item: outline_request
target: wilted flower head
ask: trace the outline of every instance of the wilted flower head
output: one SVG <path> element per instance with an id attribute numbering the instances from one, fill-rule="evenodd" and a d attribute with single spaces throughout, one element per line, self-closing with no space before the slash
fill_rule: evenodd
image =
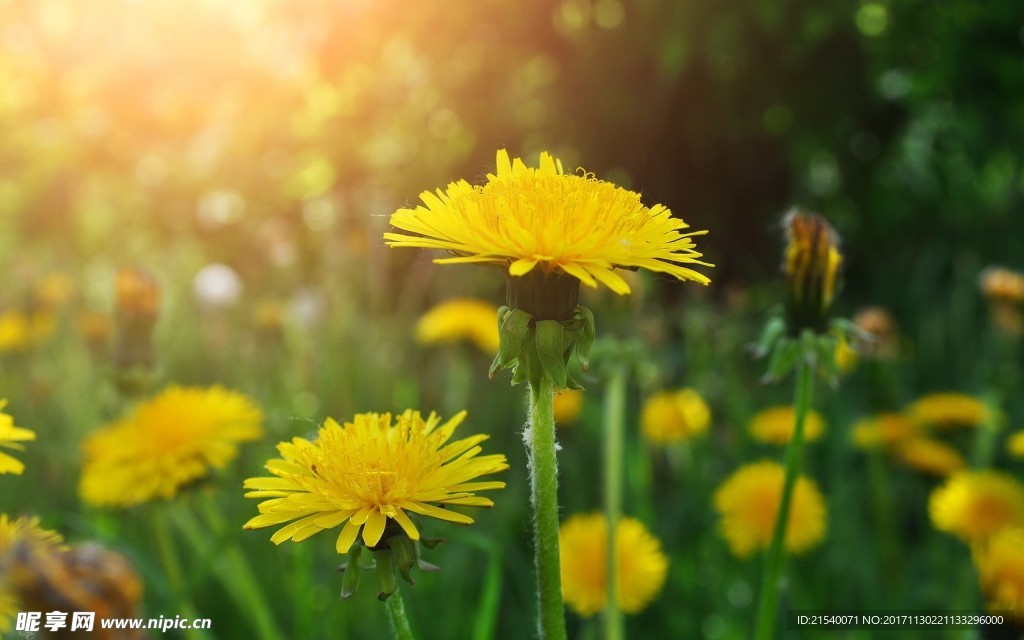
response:
<path id="1" fill-rule="evenodd" d="M 17 475 L 22 473 L 24 469 L 24 464 L 8 454 L 3 452 L 3 448 L 20 451 L 25 449 L 21 442 L 36 440 L 36 434 L 31 430 L 15 426 L 11 416 L 2 411 L 7 403 L 7 399 L 0 399 L 0 474 L 12 473 Z"/>
<path id="2" fill-rule="evenodd" d="M 880 307 L 866 307 L 859 310 L 851 320 L 862 333 L 868 334 L 868 338 L 858 338 L 856 342 L 856 349 L 857 353 L 866 357 L 878 359 L 888 359 L 896 356 L 899 349 L 899 330 L 895 321 L 888 311 Z"/>
<path id="3" fill-rule="evenodd" d="M 1024 487 L 1013 477 L 1005 473 L 994 471 L 964 471 L 954 475 L 943 485 L 932 492 L 929 503 L 929 510 L 932 522 L 937 529 L 951 533 L 968 542 L 982 542 L 1006 526 L 1024 526 Z"/>
<path id="4" fill-rule="evenodd" d="M 85 456 L 79 490 L 84 501 L 99 506 L 126 507 L 156 499 L 171 499 L 183 487 L 209 475 L 212 469 L 221 469 L 235 457 L 241 442 L 256 440 L 262 435 L 262 411 L 245 395 L 216 386 L 208 389 L 172 386 L 154 398 L 139 405 L 130 415 L 91 434 L 82 446 Z"/>
<path id="5" fill-rule="evenodd" d="M 838 248 L 839 240 L 838 235 L 828 222 L 819 215 L 793 210 L 786 215 L 784 221 L 787 243 L 785 254 L 784 270 L 787 284 L 786 311 L 789 335 L 798 335 L 804 329 L 810 329 L 818 333 L 826 333 L 826 325 L 837 288 L 837 281 L 842 258 Z"/>
<path id="6" fill-rule="evenodd" d="M 1020 336 L 1024 331 L 1024 315 L 1021 310 L 1021 306 L 1024 302 L 1024 274 L 1000 267 L 989 267 L 983 271 L 980 277 L 980 286 L 983 293 L 990 303 L 990 309 L 993 323 L 998 329 L 1011 336 Z"/>
<path id="7" fill-rule="evenodd" d="M 1017 305 L 1024 304 L 1024 274 L 1006 268 L 993 266 L 985 269 L 980 275 L 979 282 L 983 295 L 993 302 L 1013 304 Z"/>
<path id="8" fill-rule="evenodd" d="M 55 532 L 43 529 L 39 525 L 39 519 L 35 517 L 21 517 L 13 520 L 6 514 L 0 514 L 0 633 L 7 634 L 11 628 L 11 623 L 17 612 L 24 610 L 11 583 L 11 569 L 17 550 L 31 551 L 40 550 L 55 552 L 62 548 L 62 537 Z"/>
<path id="9" fill-rule="evenodd" d="M 266 499 L 258 505 L 260 514 L 243 525 L 249 529 L 285 524 L 270 538 L 276 545 L 290 539 L 298 543 L 321 531 L 342 526 L 335 546 L 339 554 L 347 554 L 361 532 L 364 545 L 371 548 L 397 534 L 419 541 L 420 533 L 409 513 L 470 525 L 473 519 L 446 507 L 453 506 L 491 507 L 492 500 L 474 495 L 478 491 L 504 488 L 505 482 L 475 480 L 479 477 L 508 469 L 504 454 L 478 455 L 486 435 L 478 435 L 449 443 L 454 431 L 467 415 L 464 410 L 443 424 L 434 412 L 424 421 L 419 412 L 408 410 L 399 415 L 368 413 L 358 415 L 342 425 L 328 418 L 313 442 L 299 437 L 277 445 L 282 458 L 268 460 L 266 467 L 275 477 L 258 477 L 245 480 L 246 498 Z"/>
<path id="10" fill-rule="evenodd" d="M 497 306 L 482 300 L 467 298 L 460 298 L 445 301 L 433 307 L 420 318 L 416 326 L 416 340 L 422 344 L 452 343 L 464 340 L 471 342 L 484 352 L 492 355 L 498 350 L 499 342 L 497 319 L 498 310 Z"/>
<path id="11" fill-rule="evenodd" d="M 773 461 L 763 461 L 742 467 L 725 480 L 714 494 L 714 506 L 721 516 L 721 529 L 733 554 L 742 558 L 770 546 L 782 498 L 785 470 L 781 464 Z M 826 529 L 826 508 L 824 500 L 815 482 L 805 477 L 798 477 L 794 487 L 783 547 L 791 553 L 801 553 L 823 540 Z"/>
<path id="12" fill-rule="evenodd" d="M 559 534 L 560 558 L 563 591 L 566 603 L 582 616 L 589 617 L 601 611 L 607 606 L 608 522 L 604 513 L 570 516 L 561 526 Z M 654 599 L 664 584 L 668 567 L 668 560 L 662 550 L 660 542 L 636 519 L 627 517 L 619 521 L 615 537 L 616 589 L 618 604 L 623 612 L 630 614 L 639 612 Z"/>

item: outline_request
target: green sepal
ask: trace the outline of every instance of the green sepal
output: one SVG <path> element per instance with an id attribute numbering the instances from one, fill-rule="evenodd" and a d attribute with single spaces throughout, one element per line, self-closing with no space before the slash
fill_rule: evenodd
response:
<path id="1" fill-rule="evenodd" d="M 755 356 L 759 358 L 765 356 L 772 351 L 776 343 L 783 335 L 786 329 L 786 324 L 782 317 L 777 316 L 772 318 L 767 322 L 760 338 L 754 346 L 753 349 Z"/>
<path id="2" fill-rule="evenodd" d="M 342 586 L 340 596 L 341 599 L 347 599 L 354 595 L 358 587 L 361 568 L 360 565 L 360 558 L 363 548 L 362 544 L 356 544 L 348 551 L 348 563 L 338 568 L 343 572 Z"/>
<path id="3" fill-rule="evenodd" d="M 801 354 L 801 344 L 794 340 L 784 338 L 780 338 L 776 342 L 772 351 L 772 356 L 766 373 L 764 377 L 764 381 L 772 381 L 781 379 L 792 370 Z"/>
<path id="4" fill-rule="evenodd" d="M 422 571 L 429 572 L 438 572 L 442 569 L 438 566 L 421 559 L 417 559 L 417 568 Z"/>
<path id="5" fill-rule="evenodd" d="M 378 589 L 377 596 L 380 601 L 385 601 L 397 590 L 398 586 L 395 574 L 395 560 L 392 550 L 388 549 L 375 549 L 374 554 L 376 563 L 377 585 Z"/>
<path id="6" fill-rule="evenodd" d="M 526 312 L 518 309 L 510 309 L 503 306 L 499 311 L 499 345 L 498 352 L 489 369 L 489 376 L 493 377 L 496 372 L 509 366 L 513 366 L 522 350 L 524 342 L 529 330 L 529 326 L 532 316 Z"/>
<path id="7" fill-rule="evenodd" d="M 405 535 L 399 535 L 388 538 L 387 543 L 394 555 L 394 560 L 399 573 L 404 580 L 410 584 L 416 584 L 410 575 L 411 570 L 416 563 L 417 559 L 417 551 L 415 547 L 415 543 Z"/>
<path id="8" fill-rule="evenodd" d="M 445 538 L 428 538 L 420 537 L 419 543 L 424 547 L 428 549 L 433 550 L 441 544 L 445 542 Z"/>
<path id="9" fill-rule="evenodd" d="M 575 342 L 575 354 L 583 371 L 587 371 L 589 368 L 592 349 L 596 336 L 596 327 L 593 313 L 588 308 L 581 306 L 577 306 L 575 319 L 579 322 L 578 332 Z"/>
<path id="10" fill-rule="evenodd" d="M 537 351 L 542 371 L 547 377 L 551 379 L 557 388 L 564 388 L 566 384 L 567 372 L 565 354 L 563 346 L 563 328 L 561 323 L 555 320 L 543 320 L 536 323 L 535 336 Z"/>

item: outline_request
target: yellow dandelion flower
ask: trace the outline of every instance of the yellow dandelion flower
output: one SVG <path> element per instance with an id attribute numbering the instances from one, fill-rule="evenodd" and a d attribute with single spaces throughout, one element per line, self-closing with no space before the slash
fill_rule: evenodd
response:
<path id="1" fill-rule="evenodd" d="M 660 445 L 686 440 L 706 432 L 710 423 L 711 415 L 709 407 L 695 390 L 687 388 L 676 391 L 666 391 L 657 393 L 649 397 L 644 404 L 641 415 L 641 424 L 644 435 L 649 442 Z"/>
<path id="2" fill-rule="evenodd" d="M 424 421 L 419 412 L 408 410 L 392 419 L 391 414 L 363 413 L 341 426 L 329 417 L 313 441 L 298 438 L 277 445 L 282 458 L 269 460 L 265 467 L 276 477 L 258 477 L 245 480 L 246 498 L 268 498 L 259 504 L 259 515 L 249 520 L 243 528 L 252 529 L 288 523 L 270 538 L 276 545 L 288 539 L 298 543 L 321 531 L 344 525 L 335 544 L 339 554 L 347 553 L 361 531 L 364 544 L 371 548 L 381 542 L 387 525 L 396 533 L 403 532 L 414 541 L 421 535 L 407 512 L 462 524 L 472 524 L 472 518 L 446 508 L 450 506 L 492 507 L 492 500 L 474 495 L 478 491 L 504 488 L 504 481 L 474 481 L 477 477 L 508 470 L 506 458 L 500 454 L 477 456 L 487 435 L 477 435 L 448 443 L 456 427 L 466 418 L 465 410 L 443 424 L 434 412 Z"/>
<path id="3" fill-rule="evenodd" d="M 1022 430 L 1010 435 L 1007 441 L 1007 450 L 1010 455 L 1015 458 L 1020 458 L 1024 459 L 1024 430 Z"/>
<path id="4" fill-rule="evenodd" d="M 988 544 L 975 547 L 974 559 L 978 574 L 981 590 L 987 601 L 990 610 L 1010 612 L 1018 621 L 1024 621 L 1024 528 L 1015 526 L 1002 529 L 993 535 Z"/>
<path id="5" fill-rule="evenodd" d="M 613 271 L 615 267 L 639 267 L 708 285 L 710 279 L 685 265 L 713 266 L 699 260 L 692 237 L 706 232 L 681 232 L 689 226 L 660 204 L 649 208 L 640 203 L 640 195 L 585 173 L 565 174 L 560 161 L 542 152 L 538 168 L 527 167 L 521 158 L 511 159 L 505 150 L 498 150 L 496 174 L 488 174 L 485 186 L 474 186 L 463 180 L 449 184 L 445 190 L 421 193 L 423 204 L 414 209 L 400 209 L 390 216 L 392 226 L 407 233 L 384 233 L 387 244 L 396 247 L 417 247 L 451 251 L 456 257 L 437 259 L 438 263 L 488 263 L 507 265 L 509 276 L 524 276 L 538 266 L 544 272 L 562 272 L 593 288 L 602 283 L 620 295 L 631 291 L 626 281 Z"/>
<path id="6" fill-rule="evenodd" d="M 908 415 L 920 423 L 938 427 L 973 426 L 979 426 L 987 419 L 988 411 L 983 402 L 977 398 L 966 394 L 948 392 L 929 394 L 921 397 L 908 407 Z"/>
<path id="7" fill-rule="evenodd" d="M 563 523 L 559 531 L 560 559 L 563 592 L 566 603 L 581 616 L 590 617 L 607 607 L 608 521 L 603 513 L 573 515 Z M 625 517 L 618 522 L 615 539 L 616 595 L 620 609 L 627 614 L 637 613 L 647 606 L 657 595 L 663 586 L 668 571 L 668 559 L 662 550 L 660 542 L 637 519 Z"/>
<path id="8" fill-rule="evenodd" d="M 782 405 L 768 408 L 757 413 L 750 422 L 750 432 L 753 438 L 762 442 L 781 445 L 788 443 L 792 436 L 795 423 L 795 411 L 791 405 Z M 807 415 L 804 426 L 804 438 L 806 442 L 813 442 L 818 440 L 822 437 L 825 427 L 824 419 L 818 412 L 810 410 Z"/>
<path id="9" fill-rule="evenodd" d="M 966 463 L 962 455 L 953 447 L 945 443 L 927 437 L 917 437 L 901 445 L 898 456 L 907 465 L 917 470 L 931 475 L 945 477 L 966 467 Z"/>
<path id="10" fill-rule="evenodd" d="M 981 542 L 1005 526 L 1024 525 L 1024 487 L 1010 475 L 995 471 L 963 471 L 954 475 L 943 485 L 932 492 L 929 503 L 929 510 L 932 523 L 937 529 L 951 533 L 968 542 Z"/>
<path id="11" fill-rule="evenodd" d="M 465 340 L 474 344 L 484 352 L 492 355 L 497 352 L 499 344 L 499 336 L 497 320 L 498 307 L 488 302 L 467 298 L 447 300 L 433 307 L 419 319 L 416 328 L 416 340 L 422 344 L 449 343 Z"/>
<path id="12" fill-rule="evenodd" d="M 782 465 L 773 461 L 762 461 L 744 466 L 732 474 L 717 490 L 714 496 L 715 507 L 722 517 L 721 528 L 733 554 L 742 558 L 770 545 L 782 496 L 785 471 Z M 827 517 L 825 502 L 815 482 L 805 477 L 798 477 L 794 488 L 784 543 L 785 550 L 795 554 L 803 552 L 823 540 L 826 531 Z"/>
<path id="13" fill-rule="evenodd" d="M 20 442 L 35 440 L 36 434 L 31 430 L 15 426 L 12 417 L 2 411 L 7 403 L 7 399 L 0 399 L 0 449 L 4 448 L 21 451 L 25 448 Z M 24 464 L 0 450 L 0 474 L 12 473 L 17 475 L 22 473 L 24 469 Z"/>
<path id="14" fill-rule="evenodd" d="M 211 469 L 221 469 L 236 456 L 239 443 L 259 439 L 262 434 L 262 411 L 245 395 L 216 386 L 208 389 L 173 386 L 136 408 L 132 414 L 91 434 L 83 445 L 85 457 L 79 490 L 84 501 L 101 506 L 126 507 L 156 499 L 171 499 L 183 487 L 208 475 Z"/>
<path id="15" fill-rule="evenodd" d="M 22 351 L 29 346 L 31 339 L 30 320 L 22 313 L 15 311 L 8 311 L 0 314 L 0 352 L 9 352 Z"/>
<path id="16" fill-rule="evenodd" d="M 553 408 L 556 423 L 560 426 L 571 424 L 577 421 L 582 410 L 584 399 L 584 392 L 580 389 L 564 389 L 557 392 L 554 397 Z"/>
<path id="17" fill-rule="evenodd" d="M 21 517 L 13 520 L 5 514 L 0 514 L 0 569 L 6 564 L 5 558 L 16 546 L 23 545 L 48 549 L 57 549 L 62 548 L 62 537 L 55 532 L 44 529 L 39 526 L 39 519 L 35 517 Z M 16 613 L 22 609 L 15 594 L 0 579 L 0 634 L 8 634 L 12 627 L 11 623 Z"/>
<path id="18" fill-rule="evenodd" d="M 893 413 L 885 413 L 860 420 L 854 427 L 852 431 L 852 441 L 858 448 L 867 449 L 881 446 L 890 450 L 895 450 L 904 443 L 916 437 L 920 431 L 919 425 L 913 420 L 903 414 Z"/>

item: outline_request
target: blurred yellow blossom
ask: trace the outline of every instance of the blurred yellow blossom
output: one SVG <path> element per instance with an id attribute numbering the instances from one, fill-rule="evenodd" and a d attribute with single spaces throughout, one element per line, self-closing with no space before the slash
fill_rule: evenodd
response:
<path id="1" fill-rule="evenodd" d="M 584 393 L 582 389 L 563 389 L 555 393 L 553 406 L 555 421 L 560 427 L 574 423 L 578 419 L 582 409 L 584 400 Z"/>
<path id="2" fill-rule="evenodd" d="M 141 404 L 129 415 L 92 433 L 83 444 L 84 458 L 79 490 L 84 501 L 99 506 L 126 507 L 152 500 L 172 498 L 185 486 L 209 475 L 211 470 L 223 468 L 235 457 L 240 443 L 262 437 L 262 410 L 245 395 L 219 387 L 203 388 L 171 386 L 150 400 Z"/>
<path id="3" fill-rule="evenodd" d="M 714 505 L 721 517 L 721 529 L 733 554 L 741 558 L 768 547 L 771 541 L 781 502 L 785 470 L 781 464 L 773 461 L 762 461 L 741 467 L 722 483 L 714 495 Z M 825 536 L 827 521 L 826 504 L 815 482 L 805 477 L 798 477 L 794 487 L 784 543 L 785 549 L 791 553 L 800 553 L 819 543 Z"/>
<path id="4" fill-rule="evenodd" d="M 963 471 L 953 475 L 945 484 L 933 490 L 929 502 L 929 511 L 933 525 L 938 529 L 951 533 L 970 543 L 984 541 L 1003 527 L 1014 525 L 1024 525 L 1024 487 L 1014 477 L 1002 472 L 987 470 L 983 471 Z"/>
<path id="5" fill-rule="evenodd" d="M 603 513 L 572 515 L 562 524 L 559 533 L 562 585 L 566 603 L 581 616 L 588 617 L 600 612 L 607 606 L 608 520 Z M 637 613 L 647 606 L 657 595 L 664 584 L 668 568 L 668 559 L 662 550 L 660 543 L 639 520 L 627 517 L 619 521 L 615 537 L 616 589 L 619 608 L 627 614 Z"/>
<path id="6" fill-rule="evenodd" d="M 866 449 L 881 446 L 889 450 L 894 450 L 903 443 L 915 437 L 921 430 L 917 423 L 903 414 L 895 413 L 883 413 L 859 421 L 852 429 L 852 441 L 859 448 Z"/>
<path id="7" fill-rule="evenodd" d="M 920 423 L 936 427 L 978 426 L 986 420 L 988 411 L 983 402 L 974 396 L 960 393 L 947 392 L 929 394 L 919 398 L 909 406 L 907 412 L 909 416 Z"/>
<path id="8" fill-rule="evenodd" d="M 646 439 L 653 444 L 662 445 L 686 440 L 701 435 L 707 431 L 711 420 L 711 410 L 701 396 L 693 389 L 685 388 L 678 391 L 666 391 L 655 393 L 646 400 L 643 406 L 641 416 L 641 426 Z"/>
<path id="9" fill-rule="evenodd" d="M 445 301 L 433 307 L 420 318 L 416 326 L 416 339 L 420 344 L 453 343 L 465 340 L 472 343 L 485 353 L 492 355 L 497 352 L 499 341 L 497 314 L 498 307 L 486 301 L 469 298 L 458 298 Z"/>
<path id="10" fill-rule="evenodd" d="M 934 439 L 925 437 L 915 437 L 904 443 L 899 448 L 898 455 L 902 462 L 914 469 L 931 475 L 943 477 L 965 468 L 966 462 L 961 454 L 952 446 Z"/>
<path id="11" fill-rule="evenodd" d="M 1019 622 L 1024 622 L 1024 527 L 1012 526 L 1001 529 L 993 535 L 987 544 L 975 546 L 973 554 L 981 589 L 991 611 L 1008 612 Z"/>
<path id="12" fill-rule="evenodd" d="M 1024 430 L 1021 431 L 1018 431 L 1010 435 L 1007 441 L 1007 451 L 1011 457 L 1024 459 Z"/>
<path id="13" fill-rule="evenodd" d="M 787 444 L 791 438 L 795 424 L 795 411 L 791 405 L 769 407 L 757 413 L 752 419 L 750 425 L 750 432 L 753 438 L 759 441 L 772 444 Z M 804 436 L 805 442 L 813 442 L 819 440 L 824 433 L 825 425 L 823 417 L 817 411 L 809 410 L 807 414 L 804 426 Z"/>
<path id="14" fill-rule="evenodd" d="M 8 454 L 3 452 L 2 448 L 20 451 L 24 450 L 24 446 L 20 442 L 35 440 L 36 434 L 31 430 L 15 426 L 11 416 L 2 411 L 7 403 L 7 399 L 0 399 L 0 474 L 12 473 L 17 475 L 22 473 L 24 469 L 24 464 Z"/>

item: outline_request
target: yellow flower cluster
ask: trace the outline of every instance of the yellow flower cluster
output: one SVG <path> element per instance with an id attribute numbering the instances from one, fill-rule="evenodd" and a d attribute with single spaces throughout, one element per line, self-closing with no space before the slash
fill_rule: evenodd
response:
<path id="1" fill-rule="evenodd" d="M 966 467 L 966 462 L 962 454 L 954 447 L 940 439 L 943 432 L 956 427 L 979 427 L 990 419 L 988 407 L 979 399 L 967 394 L 948 392 L 923 395 L 908 406 L 903 413 L 887 413 L 864 419 L 855 425 L 852 434 L 854 445 L 865 449 L 881 447 L 896 460 L 922 473 L 942 477 L 947 476 Z"/>

